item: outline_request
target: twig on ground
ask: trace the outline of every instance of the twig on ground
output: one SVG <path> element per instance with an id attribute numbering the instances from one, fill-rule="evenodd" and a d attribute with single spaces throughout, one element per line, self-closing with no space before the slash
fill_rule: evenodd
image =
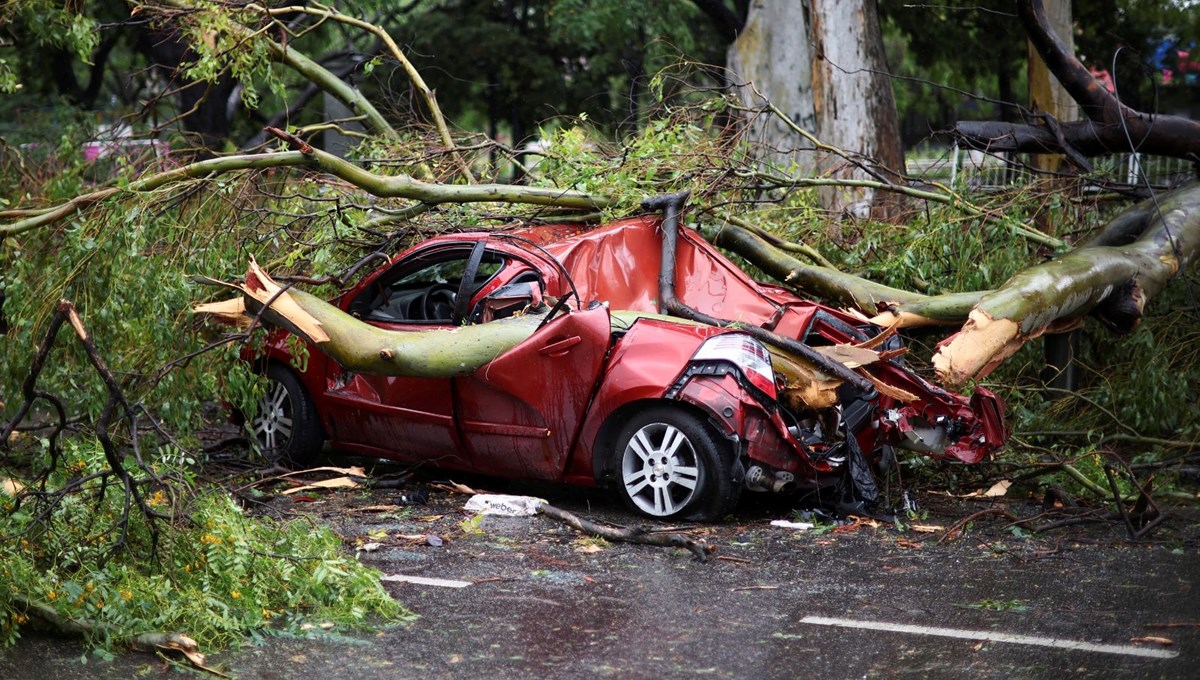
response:
<path id="1" fill-rule="evenodd" d="M 701 541 L 696 541 L 681 534 L 654 532 L 641 527 L 621 527 L 605 525 L 583 519 L 570 512 L 548 504 L 541 504 L 538 509 L 542 514 L 561 521 L 578 531 L 612 541 L 668 547 L 677 547 L 686 548 L 702 563 L 707 562 L 708 555 L 716 551 L 716 547 Z"/>

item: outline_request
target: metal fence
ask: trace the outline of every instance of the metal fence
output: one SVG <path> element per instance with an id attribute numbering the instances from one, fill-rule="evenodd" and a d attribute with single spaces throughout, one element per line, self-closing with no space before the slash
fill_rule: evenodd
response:
<path id="1" fill-rule="evenodd" d="M 1038 175 L 1031 167 L 1031 154 L 988 153 L 962 148 L 956 145 L 937 156 L 919 155 L 906 159 L 907 171 L 911 177 L 954 184 L 960 182 L 972 188 L 984 190 L 997 190 L 1029 183 Z M 1183 159 L 1132 153 L 1121 153 L 1091 159 L 1095 170 L 1088 176 L 1100 182 L 1135 185 L 1142 185 L 1147 181 L 1155 187 L 1173 186 L 1196 175 L 1197 170 L 1191 162 Z"/>

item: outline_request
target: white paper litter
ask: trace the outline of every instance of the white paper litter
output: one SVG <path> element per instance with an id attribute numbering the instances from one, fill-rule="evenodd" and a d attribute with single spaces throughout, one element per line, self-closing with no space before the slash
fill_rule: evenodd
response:
<path id="1" fill-rule="evenodd" d="M 463 509 L 477 514 L 486 515 L 514 517 L 531 516 L 537 513 L 539 506 L 547 502 L 535 497 L 494 494 L 476 494 L 469 499 Z"/>
<path id="2" fill-rule="evenodd" d="M 773 520 L 769 525 L 778 527 L 799 530 L 808 530 L 814 528 L 815 524 L 804 522 L 794 522 L 786 520 Z"/>

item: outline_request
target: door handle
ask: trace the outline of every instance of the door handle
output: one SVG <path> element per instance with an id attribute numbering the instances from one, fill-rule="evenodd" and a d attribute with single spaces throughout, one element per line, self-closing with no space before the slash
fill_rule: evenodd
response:
<path id="1" fill-rule="evenodd" d="M 581 336 L 570 336 L 570 337 L 548 344 L 538 350 L 543 356 L 557 357 L 565 355 L 571 348 L 582 342 Z"/>

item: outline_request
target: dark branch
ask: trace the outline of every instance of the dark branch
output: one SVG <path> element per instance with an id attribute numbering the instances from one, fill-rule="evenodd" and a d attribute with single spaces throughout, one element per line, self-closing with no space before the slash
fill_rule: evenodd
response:
<path id="1" fill-rule="evenodd" d="M 954 130 L 968 146 L 995 151 L 1080 154 L 1090 156 L 1133 151 L 1200 161 L 1200 122 L 1177 116 L 1160 116 L 1137 111 L 1123 104 L 1100 84 L 1055 34 L 1045 14 L 1041 0 L 1019 0 L 1020 16 L 1032 43 L 1056 78 L 1079 105 L 1089 120 L 1052 126 L 969 122 L 959 123 Z"/>

